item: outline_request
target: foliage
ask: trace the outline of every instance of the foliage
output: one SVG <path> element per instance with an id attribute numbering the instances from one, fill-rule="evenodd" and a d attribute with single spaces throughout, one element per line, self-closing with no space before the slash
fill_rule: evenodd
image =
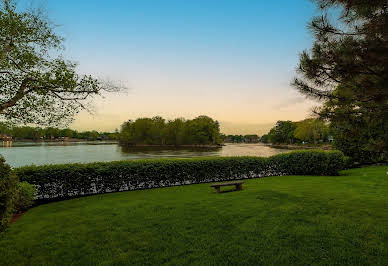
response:
<path id="1" fill-rule="evenodd" d="M 41 205 L 31 210 L 18 220 L 0 241 L 0 256 L 2 265 L 143 265 L 359 265 L 387 265 L 388 257 L 388 180 L 386 176 L 387 166 L 377 166 L 343 171 L 340 177 L 302 176 L 287 176 L 244 180 L 243 191 L 217 194 L 209 184 L 204 184 L 108 194 L 81 198 Z"/>
<path id="2" fill-rule="evenodd" d="M 117 91 L 122 88 L 101 81 L 87 75 L 81 76 L 76 73 L 76 64 L 66 60 L 60 56 L 56 57 L 52 56 L 59 53 L 62 47 L 63 39 L 54 32 L 54 26 L 43 14 L 39 9 L 19 10 L 13 0 L 0 0 L 0 117 L 20 123 L 29 123 L 45 125 L 53 125 L 66 124 L 72 120 L 74 115 L 82 109 L 88 109 L 88 102 L 84 101 L 96 95 L 100 95 L 104 91 Z"/>
<path id="3" fill-rule="evenodd" d="M 227 135 L 224 140 L 225 142 L 236 143 L 255 143 L 259 142 L 260 139 L 258 135 L 254 134 L 249 134 L 251 135 Z"/>
<path id="4" fill-rule="evenodd" d="M 296 123 L 296 128 L 294 132 L 294 137 L 303 141 L 306 141 L 315 143 L 315 144 L 320 140 L 324 141 L 327 140 L 329 129 L 327 125 L 324 122 L 317 119 L 306 119 L 304 120 Z"/>
<path id="5" fill-rule="evenodd" d="M 333 134 L 328 124 L 323 121 L 318 119 L 313 118 L 309 118 L 301 121 L 296 122 L 290 121 L 278 121 L 275 126 L 271 129 L 269 133 L 262 136 L 260 141 L 264 143 L 285 144 L 301 143 L 302 141 L 309 142 L 316 144 L 319 142 L 328 142 L 329 134 Z"/>
<path id="6" fill-rule="evenodd" d="M 43 128 L 39 127 L 21 126 L 14 126 L 4 123 L 0 123 L 0 136 L 9 136 L 16 140 L 21 140 L 25 139 L 32 140 L 48 139 L 67 138 L 79 139 L 92 140 L 117 140 L 118 132 L 111 133 L 107 132 L 88 131 L 80 132 L 67 128 L 62 129 L 58 128 L 51 127 Z"/>
<path id="7" fill-rule="evenodd" d="M 0 155 L 0 232 L 4 230 L 8 226 L 10 218 L 13 213 L 14 199 L 16 192 L 17 180 L 16 176 L 12 172 L 11 167 L 7 164 L 6 164 L 4 159 Z"/>
<path id="8" fill-rule="evenodd" d="M 218 145 L 221 141 L 221 136 L 218 122 L 207 116 L 200 116 L 191 120 L 185 120 L 180 118 L 166 122 L 163 118 L 157 116 L 152 118 L 139 118 L 134 121 L 129 120 L 128 122 L 123 123 L 119 136 L 120 143 L 124 145 L 204 145 Z"/>
<path id="9" fill-rule="evenodd" d="M 260 141 L 263 143 L 269 143 L 269 135 L 267 134 L 265 134 L 261 136 Z"/>
<path id="10" fill-rule="evenodd" d="M 345 158 L 342 152 L 338 151 L 333 151 L 327 152 L 320 150 L 307 150 L 305 151 L 298 151 L 287 153 L 283 153 L 275 155 L 269 158 L 269 165 L 279 173 L 283 175 L 337 175 L 339 171 L 343 169 L 345 165 Z"/>
<path id="11" fill-rule="evenodd" d="M 315 38 L 314 45 L 310 51 L 304 51 L 300 57 L 299 69 L 300 77 L 295 79 L 294 86 L 304 95 L 322 102 L 322 106 L 314 111 L 323 119 L 329 120 L 334 134 L 334 145 L 356 161 L 365 162 L 388 161 L 388 138 L 386 133 L 388 129 L 388 8 L 386 0 L 364 1 L 338 0 L 316 0 L 317 5 L 322 9 L 322 16 L 313 18 L 309 26 Z M 342 12 L 333 23 L 330 18 L 334 17 L 340 11 Z"/>
<path id="12" fill-rule="evenodd" d="M 294 143 L 295 139 L 294 136 L 294 132 L 296 127 L 294 122 L 290 121 L 278 121 L 274 127 L 272 128 L 268 134 L 269 141 L 272 143 L 285 143 L 290 144 Z"/>
<path id="13" fill-rule="evenodd" d="M 36 187 L 24 181 L 25 182 L 20 182 L 17 184 L 17 188 L 14 203 L 14 211 L 19 212 L 21 212 L 25 211 L 31 207 L 34 203 L 34 202 L 36 195 Z"/>
<path id="14" fill-rule="evenodd" d="M 71 164 L 36 166 L 29 166 L 16 169 L 17 174 L 21 180 L 37 186 L 37 199 L 49 199 L 64 198 L 89 194 L 97 194 L 115 191 L 131 190 L 160 187 L 219 181 L 253 178 L 267 176 L 296 174 L 305 175 L 335 175 L 342 169 L 344 157 L 341 152 L 309 151 L 295 151 L 287 154 L 277 155 L 269 158 L 253 157 L 219 157 L 184 159 L 162 159 L 104 162 L 84 164 Z"/>
<path id="15" fill-rule="evenodd" d="M 354 161 L 360 163 L 372 163 L 388 161 L 388 112 L 386 117 L 381 119 L 367 115 L 357 116 L 349 116 L 345 119 L 338 120 L 338 118 L 332 118 L 331 131 L 333 132 L 334 142 L 334 146 L 338 149 L 342 151 L 347 155 L 353 158 Z"/>

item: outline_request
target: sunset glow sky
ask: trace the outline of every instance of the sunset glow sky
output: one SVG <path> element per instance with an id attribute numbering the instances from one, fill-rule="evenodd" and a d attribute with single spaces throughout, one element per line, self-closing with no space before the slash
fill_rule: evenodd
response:
<path id="1" fill-rule="evenodd" d="M 223 133 L 263 133 L 278 120 L 300 120 L 308 117 L 313 103 L 306 100 L 290 86 L 298 61 L 298 54 L 304 49 L 311 47 L 312 39 L 306 27 L 307 23 L 317 11 L 309 0 L 284 1 L 232 0 L 117 0 L 107 1 L 85 0 L 46 1 L 42 2 L 50 19 L 58 25 L 57 32 L 66 38 L 64 56 L 79 63 L 79 71 L 105 79 L 123 83 L 130 89 L 126 93 L 110 95 L 95 101 L 95 114 L 80 113 L 71 127 L 77 129 L 113 130 L 129 119 L 159 115 L 169 119 L 179 117 L 191 118 L 204 114 L 219 120 Z"/>

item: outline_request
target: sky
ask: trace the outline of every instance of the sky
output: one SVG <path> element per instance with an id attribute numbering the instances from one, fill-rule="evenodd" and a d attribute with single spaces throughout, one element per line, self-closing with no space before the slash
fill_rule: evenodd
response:
<path id="1" fill-rule="evenodd" d="M 207 115 L 219 121 L 223 132 L 227 134 L 263 134 L 278 120 L 301 120 L 309 116 L 314 103 L 305 99 L 290 84 L 295 75 L 300 52 L 311 47 L 312 39 L 306 25 L 313 15 L 317 14 L 317 8 L 308 0 L 278 0 L 274 1 L 254 0 L 81 0 L 34 0 L 45 8 L 49 18 L 57 25 L 56 31 L 65 38 L 63 56 L 79 64 L 78 72 L 125 85 L 129 89 L 123 93 L 108 94 L 102 99 L 94 99 L 94 115 L 82 111 L 70 127 L 80 130 L 96 129 L 102 131 L 111 131 L 119 127 L 125 120 L 159 115 L 168 119 L 182 117 L 190 119 L 200 115 Z"/>

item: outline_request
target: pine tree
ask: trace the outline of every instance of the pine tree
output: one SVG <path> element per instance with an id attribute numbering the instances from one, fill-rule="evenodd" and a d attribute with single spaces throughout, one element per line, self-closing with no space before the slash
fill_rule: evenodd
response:
<path id="1" fill-rule="evenodd" d="M 335 145 L 348 155 L 359 161 L 379 161 L 388 159 L 388 38 L 388 0 L 314 0 L 322 12 L 320 17 L 314 17 L 308 26 L 316 39 L 310 51 L 305 51 L 300 55 L 299 70 L 299 77 L 295 78 L 293 84 L 297 90 L 306 96 L 324 103 L 313 111 L 322 118 L 330 121 L 334 133 Z M 340 11 L 339 15 L 335 16 Z"/>

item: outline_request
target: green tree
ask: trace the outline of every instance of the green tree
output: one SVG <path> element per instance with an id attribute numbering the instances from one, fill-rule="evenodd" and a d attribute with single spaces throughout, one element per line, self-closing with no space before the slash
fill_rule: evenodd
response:
<path id="1" fill-rule="evenodd" d="M 218 122 L 207 116 L 200 116 L 191 120 L 185 120 L 180 118 L 166 122 L 163 118 L 157 116 L 152 118 L 139 118 L 134 121 L 130 120 L 122 124 L 119 136 L 120 143 L 126 145 L 139 145 L 143 144 L 150 145 L 210 145 L 208 144 L 214 145 L 221 142 L 221 136 Z"/>
<path id="2" fill-rule="evenodd" d="M 55 57 L 51 56 L 59 53 L 62 47 L 63 39 L 54 32 L 54 26 L 39 10 L 35 9 L 20 11 L 13 0 L 0 0 L 0 117 L 19 123 L 31 123 L 45 125 L 57 125 L 70 122 L 75 114 L 82 109 L 88 109 L 89 104 L 86 100 L 105 91 L 119 91 L 120 87 L 105 83 L 90 76 L 76 74 L 76 63 L 65 60 L 61 56 Z"/>
<path id="3" fill-rule="evenodd" d="M 285 143 L 290 144 L 294 143 L 295 139 L 294 138 L 294 131 L 296 127 L 295 125 L 296 124 L 291 121 L 278 121 L 274 127 L 272 128 L 268 134 L 268 138 L 271 143 Z"/>
<path id="4" fill-rule="evenodd" d="M 165 129 L 164 134 L 166 140 L 165 143 L 169 145 L 181 145 L 185 144 L 185 120 L 182 118 L 178 118 L 168 122 Z"/>
<path id="5" fill-rule="evenodd" d="M 165 130 L 165 119 L 159 116 L 158 116 L 151 118 L 152 122 L 152 123 L 149 134 L 150 132 L 151 143 L 155 145 L 161 145 L 165 144 L 165 138 L 164 134 Z"/>
<path id="6" fill-rule="evenodd" d="M 72 130 L 68 128 L 63 128 L 65 129 L 60 129 L 59 134 L 60 137 L 65 137 L 72 138 L 76 135 L 74 130 Z"/>
<path id="7" fill-rule="evenodd" d="M 216 144 L 220 142 L 220 134 L 219 123 L 211 118 L 207 116 L 200 116 L 194 119 L 186 121 L 186 130 L 187 144 L 197 144 L 201 145 L 212 144 Z"/>
<path id="8" fill-rule="evenodd" d="M 267 134 L 265 134 L 261 136 L 260 141 L 263 143 L 269 143 L 269 135 Z"/>
<path id="9" fill-rule="evenodd" d="M 49 139 L 54 138 L 54 139 L 59 137 L 60 135 L 60 130 L 57 128 L 51 127 L 49 127 L 45 129 L 45 138 Z"/>
<path id="10" fill-rule="evenodd" d="M 319 140 L 323 140 L 322 141 L 326 139 L 328 135 L 328 127 L 324 122 L 317 119 L 306 119 L 304 120 L 296 123 L 296 128 L 294 132 L 294 137 L 301 140 L 306 141 L 311 141 L 315 143 L 316 144 Z"/>
<path id="11" fill-rule="evenodd" d="M 388 5 L 386 0 L 357 1 L 347 0 L 314 0 L 322 11 L 322 16 L 313 18 L 309 26 L 315 38 L 314 45 L 310 51 L 305 51 L 300 55 L 299 72 L 300 76 L 294 80 L 293 85 L 303 94 L 310 98 L 316 99 L 324 104 L 314 111 L 323 119 L 331 121 L 331 129 L 334 134 L 334 145 L 348 155 L 359 161 L 380 161 L 388 159 L 388 110 Z M 333 23 L 329 18 L 336 15 L 340 9 L 341 13 Z"/>
<path id="12" fill-rule="evenodd" d="M 9 135 L 11 134 L 11 130 L 10 125 L 4 122 L 0 122 L 0 135 Z"/>
<path id="13" fill-rule="evenodd" d="M 128 120 L 130 121 L 124 123 L 122 126 L 120 137 L 121 142 L 130 145 L 139 144 L 154 145 L 162 143 L 158 143 L 162 134 L 162 128 L 160 124 L 163 123 L 159 117 L 154 118 L 139 118 L 134 121 Z"/>
<path id="14" fill-rule="evenodd" d="M 242 143 L 243 141 L 243 136 L 241 135 L 230 135 L 226 136 L 226 142 L 237 143 Z"/>
<path id="15" fill-rule="evenodd" d="M 246 143 L 257 143 L 259 140 L 259 136 L 255 134 L 250 134 L 252 135 L 245 135 L 244 138 L 243 142 L 244 141 Z"/>

